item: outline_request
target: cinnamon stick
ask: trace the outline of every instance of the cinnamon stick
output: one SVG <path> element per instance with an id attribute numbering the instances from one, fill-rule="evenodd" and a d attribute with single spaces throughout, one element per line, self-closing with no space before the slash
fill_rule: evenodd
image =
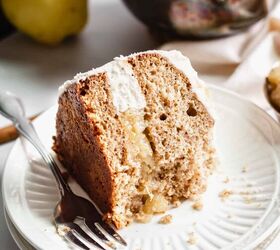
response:
<path id="1" fill-rule="evenodd" d="M 3 144 L 11 141 L 16 139 L 18 137 L 18 133 L 16 129 L 13 125 L 8 126 L 3 128 L 0 128 L 0 144 Z M 35 119 L 39 114 L 32 116 L 28 119 L 31 121 Z"/>
<path id="2" fill-rule="evenodd" d="M 280 20 L 279 18 L 271 17 L 269 20 L 268 27 L 269 25 L 269 31 L 272 32 L 280 32 Z"/>

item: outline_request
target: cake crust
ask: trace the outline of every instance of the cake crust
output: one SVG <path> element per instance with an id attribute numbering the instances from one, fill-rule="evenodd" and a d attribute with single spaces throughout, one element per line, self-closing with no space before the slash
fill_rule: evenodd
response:
<path id="1" fill-rule="evenodd" d="M 59 107 L 57 115 L 56 129 L 57 133 L 54 143 L 54 150 L 57 154 L 58 158 L 71 174 L 85 190 L 105 215 L 110 216 L 115 205 L 114 194 L 115 185 L 114 180 L 114 167 L 112 162 L 114 157 L 118 158 L 122 162 L 125 154 L 123 144 L 123 138 L 121 135 L 120 123 L 111 103 L 111 98 L 106 74 L 100 74 L 75 84 L 71 85 L 59 98 Z M 115 131 L 121 136 L 118 139 L 118 147 L 113 145 L 105 145 L 102 136 L 108 128 L 105 123 L 98 123 L 98 120 L 91 117 L 95 111 L 90 109 L 89 103 L 94 99 L 96 103 L 105 104 L 107 109 L 107 119 L 110 119 L 111 127 L 115 127 Z M 89 98 L 84 98 L 87 91 L 91 88 L 98 88 L 98 92 L 90 92 L 97 94 Z M 111 146 L 115 156 L 109 155 L 106 147 Z M 120 227 L 119 222 L 114 220 L 115 226 Z"/>

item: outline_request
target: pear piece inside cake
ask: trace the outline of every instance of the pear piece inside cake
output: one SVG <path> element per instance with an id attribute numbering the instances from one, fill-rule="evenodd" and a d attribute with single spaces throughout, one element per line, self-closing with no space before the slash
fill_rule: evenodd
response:
<path id="1" fill-rule="evenodd" d="M 169 209 L 172 204 L 185 199 L 197 197 L 206 190 L 207 178 L 214 166 L 215 151 L 212 143 L 214 120 L 208 98 L 207 89 L 198 77 L 187 58 L 177 51 L 148 51 L 124 57 L 116 58 L 111 62 L 99 68 L 78 75 L 72 80 L 65 83 L 60 89 L 59 104 L 56 121 L 56 133 L 54 147 L 59 159 L 81 186 L 85 190 L 106 216 L 118 228 L 124 227 L 133 221 L 147 222 L 155 214 L 162 213 Z"/>

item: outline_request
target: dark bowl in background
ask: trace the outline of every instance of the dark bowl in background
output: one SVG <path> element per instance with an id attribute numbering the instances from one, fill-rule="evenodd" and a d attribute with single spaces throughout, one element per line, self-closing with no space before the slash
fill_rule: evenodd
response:
<path id="1" fill-rule="evenodd" d="M 9 22 L 5 16 L 2 10 L 1 3 L 0 4 L 0 39 L 1 39 L 7 36 L 15 31 L 15 29 Z"/>
<path id="2" fill-rule="evenodd" d="M 266 0 L 122 0 L 125 4 L 134 15 L 141 21 L 155 34 L 161 39 L 167 40 L 170 39 L 203 39 L 220 37 L 234 34 L 247 28 L 261 19 L 266 16 L 267 12 Z"/>

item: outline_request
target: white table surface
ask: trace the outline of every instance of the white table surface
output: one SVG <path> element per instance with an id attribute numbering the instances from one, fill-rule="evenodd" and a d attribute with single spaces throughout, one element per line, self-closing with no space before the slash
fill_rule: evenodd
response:
<path id="1" fill-rule="evenodd" d="M 21 34 L 16 34 L 0 42 L 0 89 L 11 91 L 21 97 L 26 107 L 26 111 L 28 115 L 34 114 L 46 109 L 56 103 L 57 97 L 57 89 L 66 79 L 70 79 L 78 72 L 82 72 L 88 70 L 93 67 L 99 66 L 111 60 L 112 58 L 121 54 L 125 55 L 139 51 L 156 48 L 157 44 L 153 40 L 144 26 L 135 19 L 123 5 L 119 0 L 96 0 L 90 2 L 90 18 L 87 27 L 79 37 L 68 40 L 63 45 L 52 48 L 45 47 L 35 43 Z M 4 217 L 2 201 L 0 203 L 0 250 L 14 250 L 18 249 L 7 228 Z M 13 143 L 0 146 L 0 175 L 2 175 L 5 160 L 11 148 Z M 280 237 L 268 248 L 272 250 L 280 249 Z M 4 118 L 0 117 L 0 127 L 8 123 Z M 2 193 L 0 199 L 2 200 Z"/>

